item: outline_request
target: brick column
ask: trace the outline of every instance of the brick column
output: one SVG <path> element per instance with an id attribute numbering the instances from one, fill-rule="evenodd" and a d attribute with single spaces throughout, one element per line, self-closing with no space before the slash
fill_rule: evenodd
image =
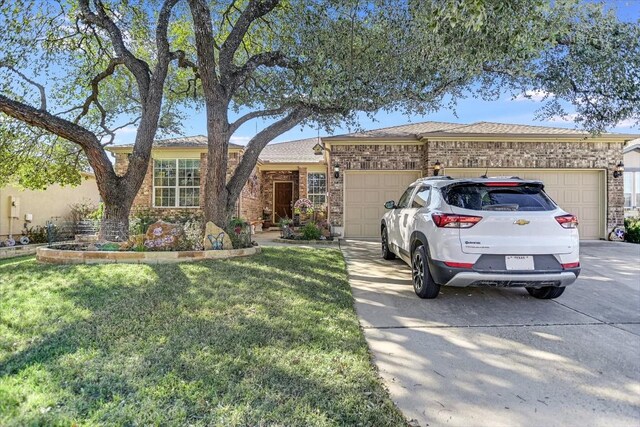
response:
<path id="1" fill-rule="evenodd" d="M 298 198 L 307 198 L 308 194 L 307 183 L 307 168 L 305 167 L 299 167 L 298 170 L 298 189 L 299 191 Z"/>

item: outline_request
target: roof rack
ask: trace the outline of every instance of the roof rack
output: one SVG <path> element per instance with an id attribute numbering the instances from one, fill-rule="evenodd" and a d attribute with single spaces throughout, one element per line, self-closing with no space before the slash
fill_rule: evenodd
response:
<path id="1" fill-rule="evenodd" d="M 451 180 L 455 179 L 449 176 L 432 176 L 430 177 L 424 177 L 420 179 L 422 180 Z"/>
<path id="2" fill-rule="evenodd" d="M 520 180 L 523 179 L 517 176 L 490 176 L 482 175 L 484 176 L 480 176 L 480 178 L 485 179 L 516 179 Z"/>

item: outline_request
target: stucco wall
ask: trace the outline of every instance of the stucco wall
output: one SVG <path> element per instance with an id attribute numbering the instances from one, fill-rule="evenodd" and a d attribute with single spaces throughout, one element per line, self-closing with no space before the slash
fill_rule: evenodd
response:
<path id="1" fill-rule="evenodd" d="M 97 206 L 100 200 L 98 189 L 94 178 L 90 177 L 87 179 L 83 179 L 82 183 L 77 187 L 54 185 L 49 186 L 46 190 L 25 190 L 12 186 L 0 187 L 0 238 L 5 238 L 9 233 L 19 236 L 24 228 L 24 222 L 25 214 L 33 214 L 33 221 L 27 226 L 44 226 L 49 219 L 56 218 L 65 218 L 70 212 L 70 205 L 87 200 Z M 12 230 L 9 230 L 10 196 L 17 196 L 20 200 L 19 219 L 13 219 Z"/>

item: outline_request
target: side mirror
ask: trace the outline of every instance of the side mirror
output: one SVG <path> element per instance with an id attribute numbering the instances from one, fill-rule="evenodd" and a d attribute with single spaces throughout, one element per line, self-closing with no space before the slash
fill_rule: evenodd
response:
<path id="1" fill-rule="evenodd" d="M 388 209 L 395 209 L 396 207 L 395 201 L 391 200 L 392 201 L 387 201 L 384 205 L 385 208 Z"/>

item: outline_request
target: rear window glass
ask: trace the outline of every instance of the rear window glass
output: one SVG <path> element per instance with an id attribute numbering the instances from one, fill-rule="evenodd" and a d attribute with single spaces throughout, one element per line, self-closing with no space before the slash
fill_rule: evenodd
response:
<path id="1" fill-rule="evenodd" d="M 464 185 L 453 186 L 446 191 L 445 198 L 448 204 L 465 209 L 476 210 L 499 211 L 547 211 L 556 209 L 555 205 L 539 186 L 496 187 L 487 187 L 481 184 Z"/>

